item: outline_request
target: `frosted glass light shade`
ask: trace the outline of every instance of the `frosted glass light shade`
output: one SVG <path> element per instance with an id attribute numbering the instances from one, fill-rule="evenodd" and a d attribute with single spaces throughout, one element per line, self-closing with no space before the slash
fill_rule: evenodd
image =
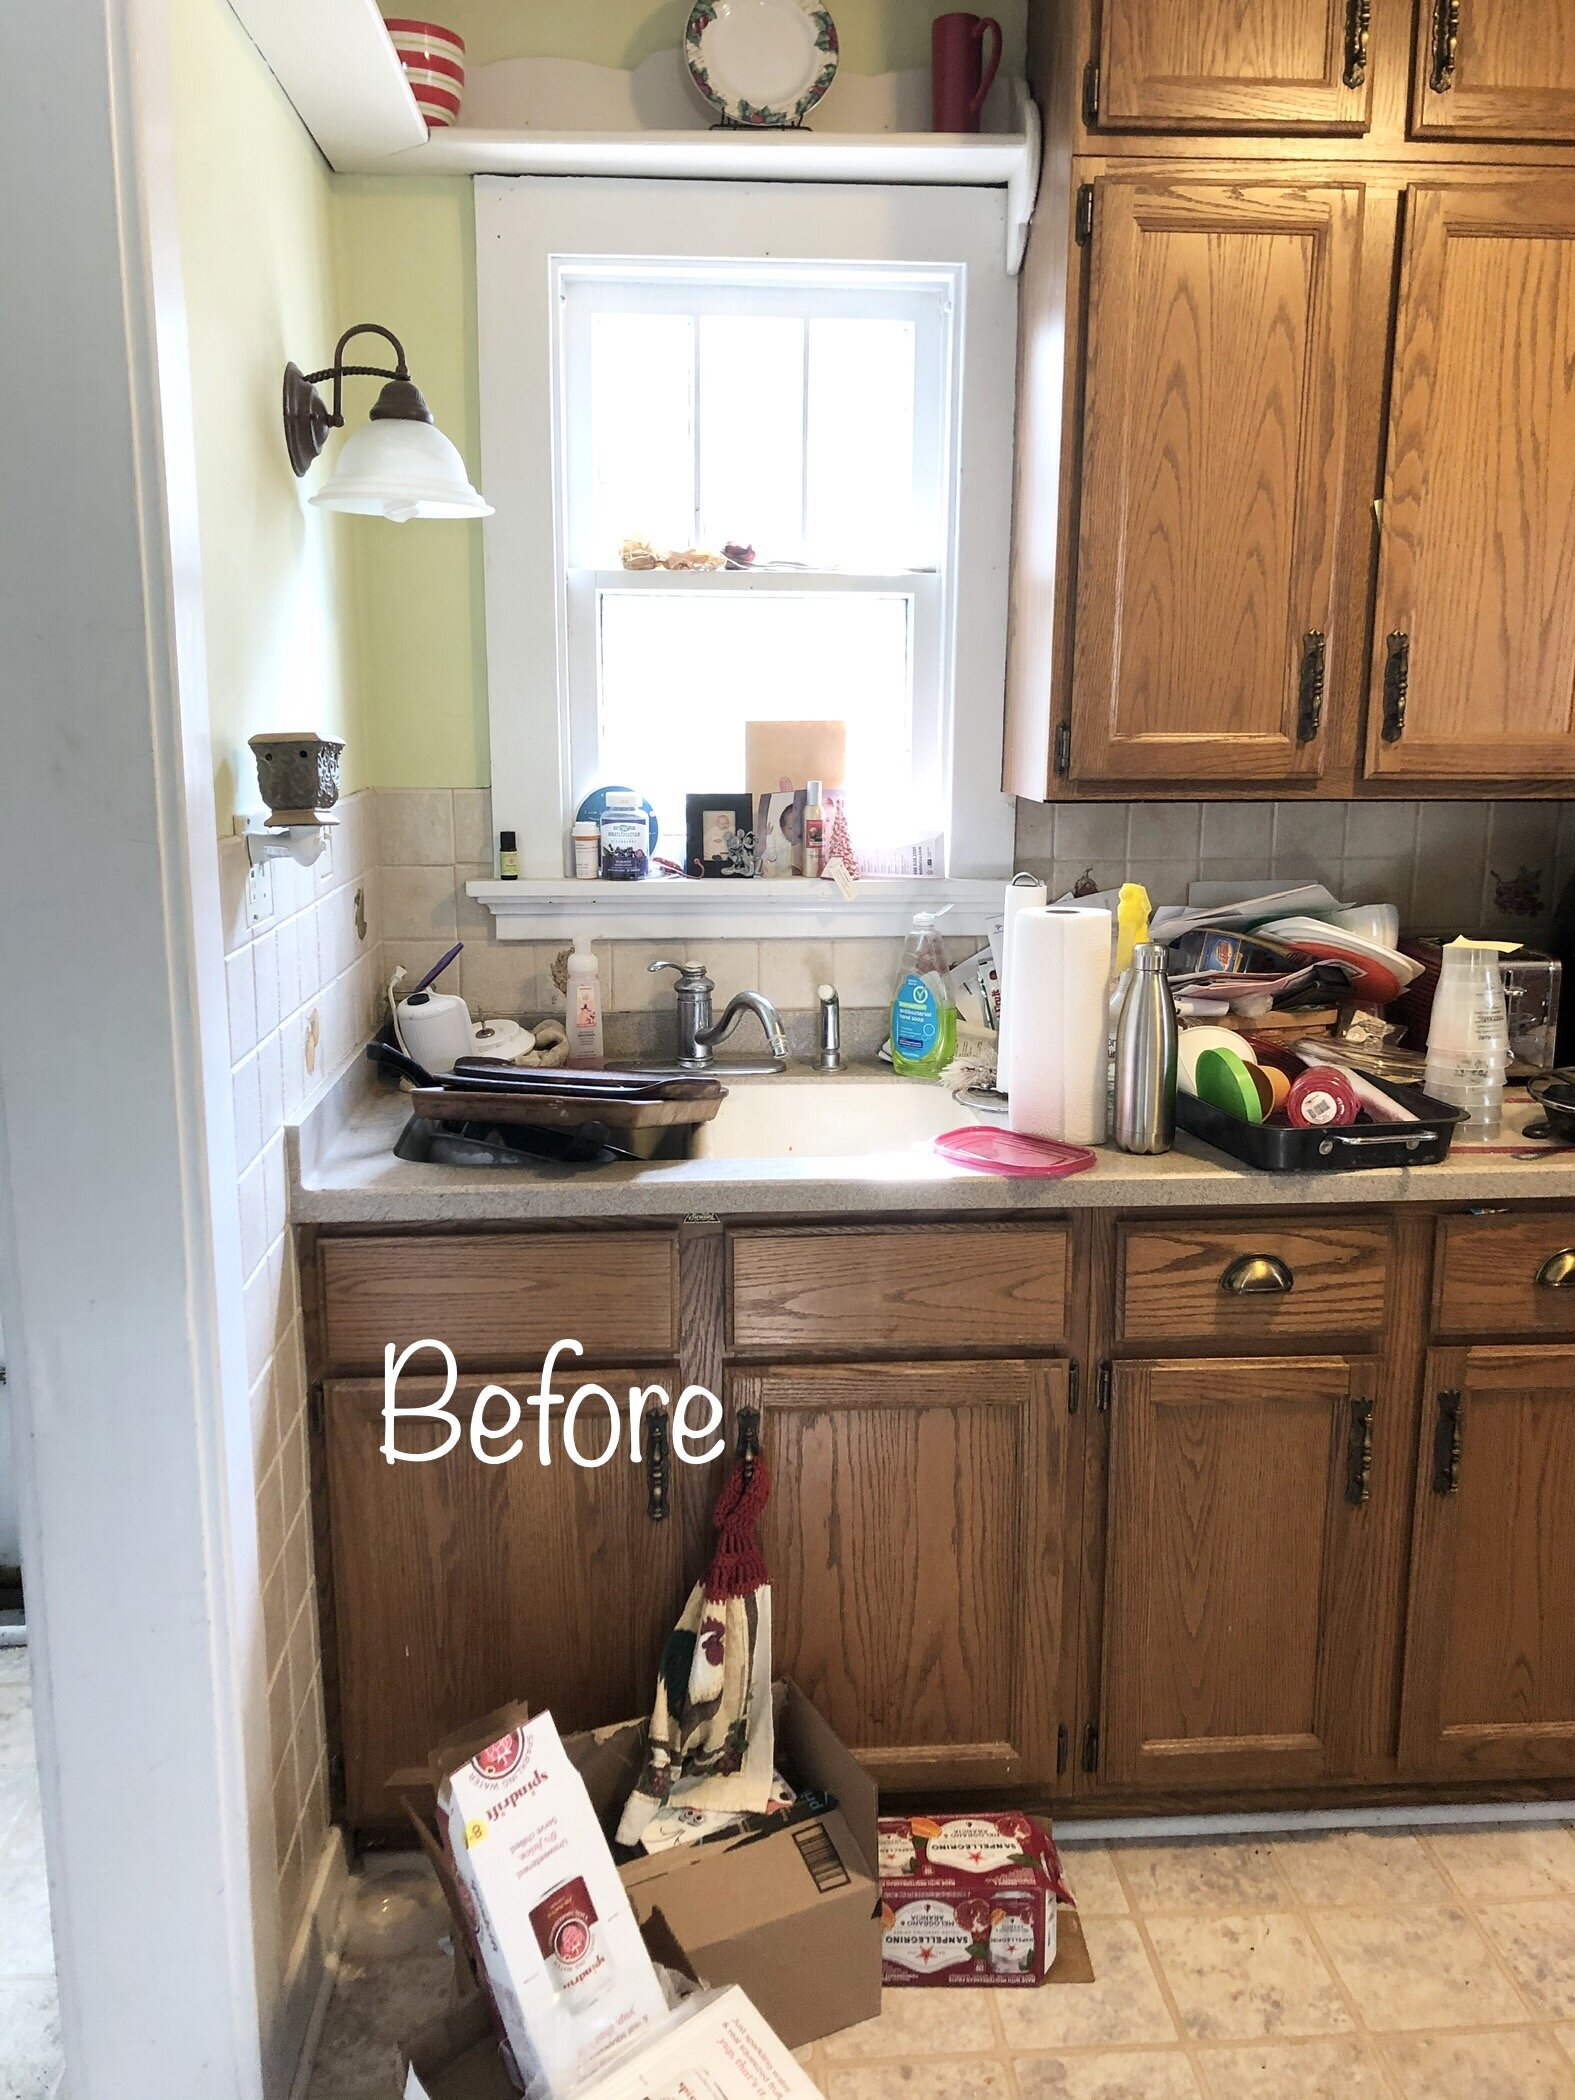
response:
<path id="1" fill-rule="evenodd" d="M 418 518 L 469 518 L 493 515 L 493 508 L 470 483 L 459 450 L 431 423 L 402 419 L 371 420 L 346 438 L 330 480 L 310 500 L 316 506 L 335 511 L 378 516 L 397 522 Z"/>

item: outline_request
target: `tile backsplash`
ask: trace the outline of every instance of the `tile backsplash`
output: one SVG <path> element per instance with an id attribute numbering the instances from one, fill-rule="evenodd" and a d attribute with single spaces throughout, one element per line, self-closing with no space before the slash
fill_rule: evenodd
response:
<path id="1" fill-rule="evenodd" d="M 1575 803 L 1480 802 L 1290 803 L 1265 802 L 1018 804 L 1017 861 L 1061 895 L 1089 870 L 1101 888 L 1129 879 L 1143 882 L 1157 901 L 1181 901 L 1193 880 L 1318 879 L 1351 902 L 1394 902 L 1412 931 L 1477 929 L 1534 941 L 1544 934 L 1562 888 L 1575 869 Z M 384 982 L 397 963 L 414 978 L 458 938 L 467 946 L 444 984 L 463 992 L 474 1012 L 533 1017 L 562 1009 L 549 973 L 563 942 L 499 942 L 490 913 L 465 896 L 465 883 L 493 874 L 490 794 L 485 790 L 384 790 L 374 792 Z M 822 980 L 836 984 L 845 1010 L 883 1009 L 891 995 L 901 940 L 706 940 L 694 943 L 716 980 L 718 1006 L 740 988 L 759 988 L 786 1013 L 808 1009 Z M 650 976 L 648 963 L 683 940 L 600 942 L 607 1013 L 630 1018 L 619 1053 L 658 1049 L 673 1005 L 670 978 Z M 955 957 L 977 945 L 965 938 L 947 944 Z"/>
<path id="2" fill-rule="evenodd" d="M 463 956 L 442 982 L 462 992 L 474 1013 L 535 1016 L 562 1009 L 562 994 L 553 986 L 550 968 L 565 942 L 499 942 L 491 913 L 465 895 L 466 882 L 492 877 L 490 794 L 484 790 L 379 790 L 375 794 L 385 977 L 399 964 L 413 980 L 459 938 L 466 943 Z M 740 989 L 759 989 L 785 1012 L 811 1008 L 820 982 L 835 983 L 845 1009 L 884 1008 L 891 996 L 901 939 L 796 940 L 714 939 L 663 941 L 599 941 L 606 1012 L 664 1019 L 675 1010 L 671 976 L 650 974 L 649 963 L 676 950 L 682 960 L 691 948 L 706 961 L 715 983 L 717 1008 Z M 968 940 L 953 944 L 960 955 L 978 944 Z M 595 920 L 588 897 L 587 921 Z"/>
<path id="3" fill-rule="evenodd" d="M 1421 932 L 1471 930 L 1535 940 L 1545 933 L 1564 884 L 1575 871 L 1575 802 L 1421 802 L 1018 804 L 1017 860 L 1061 895 L 1089 869 L 1102 889 L 1124 878 L 1144 883 L 1156 901 L 1181 901 L 1193 880 L 1316 879 L 1351 903 L 1393 902 L 1406 929 Z"/>

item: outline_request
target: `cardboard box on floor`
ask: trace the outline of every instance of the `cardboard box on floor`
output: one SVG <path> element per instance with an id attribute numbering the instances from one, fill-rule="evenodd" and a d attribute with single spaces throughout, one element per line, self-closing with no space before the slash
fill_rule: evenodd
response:
<path id="1" fill-rule="evenodd" d="M 505 2066 L 497 2028 L 487 1999 L 476 1986 L 474 1972 L 466 1969 L 456 1946 L 456 1969 L 466 1987 L 453 2008 L 430 2022 L 409 2039 L 403 2052 L 402 2083 L 403 2100 L 521 2100 Z M 653 1960 L 699 1986 L 694 1971 L 659 1912 L 642 1925 L 642 1936 Z M 418 1819 L 424 1846 L 430 1833 Z M 446 1873 L 443 1886 L 454 1902 Z M 456 1913 L 456 1925 L 463 1925 L 462 1914 Z"/>
<path id="2" fill-rule="evenodd" d="M 779 1680 L 773 1687 L 777 1762 L 801 1788 L 833 1796 L 836 1809 L 765 1836 L 679 1848 L 626 1863 L 619 1871 L 642 1930 L 658 1911 L 693 1972 L 710 1988 L 738 1984 L 790 2050 L 879 2015 L 881 1982 L 881 1903 L 878 1870 L 878 1791 L 866 1772 L 794 1683 Z M 641 1719 L 563 1739 L 605 1828 L 614 1824 L 641 1768 L 649 1723 Z M 510 1707 L 449 1739 L 432 1758 L 434 1786 L 464 1759 L 519 1724 L 523 1709 Z M 435 1830 L 411 1807 L 412 1819 L 442 1882 L 463 1945 L 472 1946 L 463 1903 Z"/>
<path id="3" fill-rule="evenodd" d="M 634 1860 L 619 1870 L 640 1923 L 658 1909 L 706 1986 L 739 1985 L 790 2050 L 876 2016 L 880 2009 L 881 1947 L 877 1789 L 865 1771 L 795 1684 L 781 1680 L 774 1685 L 777 1764 L 802 1788 L 831 1795 L 839 1805 L 825 1814 L 763 1837 L 686 1847 Z M 620 1809 L 642 1766 L 648 1723 L 643 1719 L 591 1734 L 568 1737 L 564 1743 L 603 1818 Z"/>

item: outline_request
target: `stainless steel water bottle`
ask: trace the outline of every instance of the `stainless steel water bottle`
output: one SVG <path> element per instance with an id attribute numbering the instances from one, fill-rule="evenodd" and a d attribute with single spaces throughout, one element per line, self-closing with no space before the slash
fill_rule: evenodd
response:
<path id="1" fill-rule="evenodd" d="M 1116 1034 L 1114 1142 L 1119 1149 L 1136 1154 L 1156 1154 L 1169 1150 L 1174 1142 L 1178 1028 L 1174 1002 L 1165 971 L 1165 950 L 1156 943 L 1140 943 L 1134 948 L 1130 976 L 1120 1010 Z"/>

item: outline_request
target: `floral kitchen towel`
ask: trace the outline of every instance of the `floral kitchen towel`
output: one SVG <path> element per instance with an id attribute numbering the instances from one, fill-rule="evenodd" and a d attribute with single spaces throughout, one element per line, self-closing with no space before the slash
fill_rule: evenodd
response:
<path id="1" fill-rule="evenodd" d="M 676 1803 L 700 1811 L 764 1812 L 772 1799 L 774 1759 L 770 1586 L 756 1527 L 769 1495 L 769 1474 L 762 1456 L 751 1453 L 737 1459 L 714 1512 L 717 1545 L 707 1576 L 696 1585 L 663 1652 L 643 1769 L 623 1812 L 617 1835 L 620 1845 L 638 1845 L 647 1825 L 660 1809 Z"/>

